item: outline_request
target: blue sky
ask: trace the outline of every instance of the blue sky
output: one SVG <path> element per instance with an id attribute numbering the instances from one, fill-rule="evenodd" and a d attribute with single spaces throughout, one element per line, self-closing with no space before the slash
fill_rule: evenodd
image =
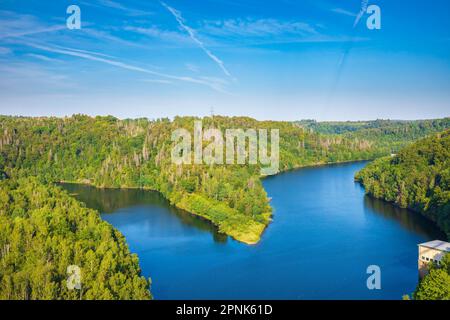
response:
<path id="1" fill-rule="evenodd" d="M 381 30 L 369 30 L 366 25 L 368 14 L 363 15 L 354 28 L 354 23 L 362 4 L 361 0 L 280 0 L 276 1 L 236 0 L 168 0 L 164 2 L 149 0 L 18 1 L 0 0 L 0 114 L 31 115 L 111 114 L 121 118 L 132 117 L 154 118 L 178 115 L 208 115 L 213 108 L 215 114 L 252 116 L 258 119 L 290 120 L 303 119 L 332 120 L 358 120 L 382 118 L 401 119 L 437 118 L 450 115 L 450 2 L 446 0 L 374 0 L 368 2 L 381 8 Z M 66 27 L 66 9 L 73 3 L 81 8 L 82 30 L 71 30 Z"/>

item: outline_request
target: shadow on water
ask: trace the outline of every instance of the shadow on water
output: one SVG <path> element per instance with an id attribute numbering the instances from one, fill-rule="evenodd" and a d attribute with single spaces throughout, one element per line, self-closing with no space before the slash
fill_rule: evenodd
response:
<path id="1" fill-rule="evenodd" d="M 94 209 L 103 214 L 112 214 L 120 209 L 125 208 L 139 206 L 147 206 L 150 208 L 163 208 L 178 218 L 182 224 L 194 227 L 200 230 L 211 232 L 215 242 L 222 243 L 227 243 L 228 236 L 222 233 L 218 232 L 218 228 L 210 222 L 203 218 L 189 213 L 170 205 L 169 201 L 163 197 L 159 192 L 139 189 L 111 189 L 97 188 L 92 186 L 86 185 L 67 183 L 60 183 L 59 185 L 67 191 L 78 200 L 86 204 L 87 207 Z"/>
<path id="2" fill-rule="evenodd" d="M 399 225 L 408 230 L 425 237 L 430 237 L 437 239 L 446 239 L 445 233 L 439 230 L 434 223 L 419 213 L 410 210 L 397 207 L 390 203 L 365 195 L 363 200 L 365 208 L 370 209 L 377 214 L 387 219 L 397 222 Z"/>

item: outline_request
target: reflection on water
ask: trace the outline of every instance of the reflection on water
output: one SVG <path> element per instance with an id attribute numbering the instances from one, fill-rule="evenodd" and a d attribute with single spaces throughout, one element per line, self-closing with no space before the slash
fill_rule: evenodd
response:
<path id="1" fill-rule="evenodd" d="M 158 192 L 139 189 L 111 189 L 97 188 L 87 185 L 68 183 L 59 184 L 72 195 L 82 202 L 88 207 L 97 210 L 102 213 L 110 214 L 124 208 L 142 206 L 147 206 L 150 212 L 153 209 L 159 208 L 169 212 L 177 217 L 183 224 L 194 227 L 203 231 L 210 231 L 213 235 L 213 239 L 217 242 L 225 243 L 228 240 L 225 234 L 219 233 L 217 227 L 201 217 L 193 215 L 173 206 Z"/>
<path id="2" fill-rule="evenodd" d="M 446 239 L 445 233 L 437 229 L 436 224 L 419 213 L 415 212 L 395 206 L 389 203 L 366 195 L 364 198 L 364 206 L 370 210 L 369 214 L 375 213 L 400 224 L 401 226 L 410 231 L 425 237 L 432 235 L 437 239 Z"/>

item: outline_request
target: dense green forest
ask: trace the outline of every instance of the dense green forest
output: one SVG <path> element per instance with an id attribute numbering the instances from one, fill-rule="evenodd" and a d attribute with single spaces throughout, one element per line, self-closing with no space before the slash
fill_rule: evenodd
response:
<path id="1" fill-rule="evenodd" d="M 7 176 L 18 177 L 37 176 L 43 184 L 58 181 L 85 183 L 100 187 L 145 188 L 159 191 L 174 205 L 210 220 L 219 227 L 220 231 L 246 243 L 258 243 L 261 234 L 270 221 L 271 209 L 267 195 L 262 186 L 259 165 L 174 165 L 171 161 L 172 140 L 171 135 L 175 129 L 183 128 L 193 133 L 195 117 L 177 117 L 172 121 L 165 119 L 151 121 L 147 119 L 122 120 L 112 117 L 92 117 L 80 115 L 64 118 L 0 117 L 0 170 Z M 354 160 L 372 159 L 389 154 L 390 150 L 367 139 L 346 137 L 341 135 L 323 135 L 289 122 L 259 121 L 245 117 L 227 117 L 215 116 L 202 119 L 204 128 L 233 129 L 280 129 L 280 171 L 311 165 Z M 423 136 L 443 127 L 442 120 L 419 132 Z M 403 132 L 393 141 L 409 141 L 410 137 Z"/>
<path id="2" fill-rule="evenodd" d="M 362 183 L 368 193 L 376 198 L 383 199 L 404 208 L 408 208 L 421 213 L 435 222 L 450 238 L 450 129 L 442 133 L 433 135 L 404 148 L 395 156 L 378 159 L 356 174 L 356 179 Z"/>
<path id="3" fill-rule="evenodd" d="M 423 120 L 408 121 L 400 120 L 386 120 L 364 121 L 330 122 L 317 122 L 313 120 L 304 120 L 297 122 L 301 126 L 319 134 L 334 135 L 338 135 L 351 140 L 364 140 L 369 142 L 377 149 L 384 153 L 396 153 L 404 147 L 413 142 L 429 134 L 441 132 L 450 128 L 450 118 L 444 118 L 445 119 Z"/>
<path id="4" fill-rule="evenodd" d="M 378 132 L 386 134 L 399 134 L 404 133 L 405 138 L 409 137 L 412 141 L 416 135 L 419 137 L 423 135 L 424 132 L 442 131 L 449 127 L 450 118 L 445 118 L 443 119 L 421 120 L 385 120 L 381 119 L 370 121 L 328 121 L 318 122 L 314 120 L 303 120 L 295 122 L 303 127 L 311 129 L 317 133 L 328 134 L 342 134 L 350 132 L 363 131 Z"/>
<path id="5" fill-rule="evenodd" d="M 140 270 L 137 256 L 131 255 L 123 235 L 101 219 L 97 212 L 87 208 L 58 187 L 40 184 L 36 178 L 19 178 L 0 181 L 0 299 L 130 299 L 150 299 L 149 281 L 140 276 Z M 80 268 L 81 286 L 79 290 L 68 290 L 67 281 L 69 276 L 67 268 L 73 264 Z"/>
<path id="6" fill-rule="evenodd" d="M 415 291 L 412 297 L 416 300 L 450 300 L 450 254 L 446 254 L 442 259 L 439 266 L 432 262 L 430 266 L 429 274 L 424 277 L 420 282 Z"/>
<path id="7" fill-rule="evenodd" d="M 0 168 L 9 176 L 37 176 L 43 182 L 66 181 L 87 183 L 100 187 L 134 187 L 158 190 L 175 205 L 188 211 L 203 216 L 219 226 L 221 231 L 247 243 L 256 243 L 270 219 L 271 209 L 267 196 L 261 184 L 258 165 L 224 165 L 220 166 L 192 165 L 174 166 L 171 161 L 172 140 L 171 135 L 175 129 L 184 128 L 193 133 L 195 117 L 178 117 L 171 121 L 164 119 L 150 121 L 146 119 L 128 120 L 119 120 L 113 117 L 92 117 L 77 115 L 66 118 L 44 118 L 0 117 Z M 288 122 L 259 121 L 244 117 L 225 117 L 215 116 L 202 119 L 204 128 L 214 127 L 222 130 L 235 128 L 280 129 L 280 171 L 287 170 L 303 166 L 335 162 L 378 158 L 391 152 L 366 139 L 348 138 L 338 135 L 322 135 Z M 438 122 L 420 134 L 424 135 L 441 128 L 442 123 Z M 403 132 L 398 140 L 405 141 Z"/>
<path id="8" fill-rule="evenodd" d="M 119 119 L 112 117 L 94 117 L 76 115 L 64 118 L 44 117 L 37 118 L 0 116 L 0 196 L 2 200 L 0 210 L 1 298 L 118 298 L 122 299 L 151 298 L 148 288 L 149 282 L 141 278 L 137 258 L 130 253 L 121 234 L 101 219 L 98 212 L 86 208 L 54 184 L 61 181 L 88 184 L 102 188 L 138 188 L 157 190 L 175 206 L 212 221 L 220 231 L 246 243 L 256 243 L 271 219 L 272 211 L 269 200 L 261 182 L 260 165 L 174 165 L 171 160 L 172 145 L 171 135 L 177 129 L 182 128 L 194 132 L 194 117 L 177 117 L 173 120 Z M 288 122 L 258 121 L 245 117 L 228 117 L 215 116 L 202 118 L 204 128 L 233 129 L 280 129 L 280 171 L 312 165 L 355 160 L 373 159 L 390 154 L 393 145 L 406 145 L 416 138 L 425 136 L 449 126 L 448 119 L 432 121 L 418 130 L 410 130 L 411 122 L 401 124 L 407 129 L 393 132 L 388 139 L 377 140 L 371 135 L 354 131 L 355 136 L 344 134 L 324 134 L 305 127 L 301 124 Z M 80 264 L 84 273 L 82 292 L 66 290 L 65 284 L 67 264 Z"/>
<path id="9" fill-rule="evenodd" d="M 410 209 L 421 213 L 433 221 L 450 237 L 450 129 L 418 141 L 406 147 L 393 157 L 386 157 L 376 160 L 356 174 L 356 178 L 364 185 L 367 193 L 377 198 L 391 202 L 401 207 Z M 447 254 L 442 260 L 440 265 L 431 264 L 429 274 L 421 280 L 412 297 L 416 300 L 450 300 L 450 254 Z"/>

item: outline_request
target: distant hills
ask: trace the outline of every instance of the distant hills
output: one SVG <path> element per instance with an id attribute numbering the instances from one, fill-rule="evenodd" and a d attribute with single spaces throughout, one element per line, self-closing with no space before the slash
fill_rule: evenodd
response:
<path id="1" fill-rule="evenodd" d="M 408 144 L 429 134 L 440 132 L 450 128 L 450 117 L 441 119 L 421 120 L 385 120 L 363 121 L 331 122 L 318 122 L 314 120 L 304 120 L 296 122 L 299 125 L 316 133 L 328 135 L 339 135 L 351 139 L 361 139 L 372 142 L 379 149 L 386 153 L 388 152 L 395 153 Z"/>

